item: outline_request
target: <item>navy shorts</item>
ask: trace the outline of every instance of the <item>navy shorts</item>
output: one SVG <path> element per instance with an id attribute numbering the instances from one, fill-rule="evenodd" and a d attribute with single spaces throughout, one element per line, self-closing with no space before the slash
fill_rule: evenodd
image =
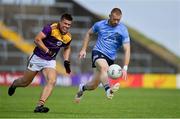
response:
<path id="1" fill-rule="evenodd" d="M 92 67 L 95 68 L 96 66 L 95 65 L 95 61 L 98 59 L 105 59 L 107 62 L 109 66 L 115 63 L 114 62 L 113 60 L 112 60 L 102 53 L 98 51 L 94 50 L 92 52 Z"/>

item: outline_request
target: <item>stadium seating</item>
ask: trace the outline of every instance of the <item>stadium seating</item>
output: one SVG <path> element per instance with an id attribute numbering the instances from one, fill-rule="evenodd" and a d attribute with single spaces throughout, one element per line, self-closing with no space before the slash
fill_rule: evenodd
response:
<path id="1" fill-rule="evenodd" d="M 89 48 L 88 49 L 87 59 L 81 62 L 77 61 L 78 51 L 80 50 L 83 36 L 89 27 L 96 21 L 97 21 L 103 18 L 97 15 L 86 9 L 82 6 L 75 2 L 71 0 L 65 1 L 67 0 L 63 0 L 53 5 L 45 5 L 39 4 L 35 5 L 27 4 L 29 5 L 19 4 L 0 4 L 0 14 L 1 12 L 0 20 L 9 28 L 15 32 L 23 37 L 28 43 L 33 44 L 33 40 L 36 34 L 41 30 L 43 25 L 59 20 L 61 14 L 65 12 L 69 12 L 69 13 L 73 14 L 74 20 L 71 32 L 73 36 L 72 47 L 72 56 L 71 58 L 72 64 L 73 73 L 88 72 L 92 71 L 91 66 L 91 57 L 90 52 L 93 46 L 96 36 L 94 36 Z M 130 28 L 131 43 L 131 58 L 129 71 L 132 73 L 176 73 L 180 71 L 180 66 L 176 65 L 176 61 L 172 60 L 169 60 L 161 55 L 163 53 L 157 53 L 147 46 L 147 44 L 141 43 L 138 39 L 142 39 L 141 37 L 137 37 L 131 32 L 132 30 Z M 27 54 L 8 40 L 1 35 L 0 36 L 0 71 L 23 71 L 26 66 L 26 62 L 29 54 Z M 121 49 L 116 62 L 122 64 L 122 54 L 121 56 L 122 49 Z M 61 57 L 58 57 L 59 62 L 63 62 L 62 61 Z M 167 50 L 163 51 L 167 53 Z M 145 40 L 149 39 L 143 38 Z M 173 57 L 177 56 L 171 55 Z"/>

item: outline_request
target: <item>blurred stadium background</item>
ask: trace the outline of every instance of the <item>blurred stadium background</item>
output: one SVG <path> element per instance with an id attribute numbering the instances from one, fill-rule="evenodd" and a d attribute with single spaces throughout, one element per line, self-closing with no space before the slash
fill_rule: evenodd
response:
<path id="1" fill-rule="evenodd" d="M 22 75 L 26 67 L 27 60 L 29 56 L 32 52 L 34 45 L 33 41 L 35 36 L 38 32 L 42 30 L 43 25 L 49 23 L 58 21 L 62 13 L 67 12 L 71 13 L 74 18 L 74 22 L 71 31 L 73 37 L 72 46 L 72 54 L 71 58 L 72 70 L 73 73 L 70 79 L 64 76 L 64 69 L 62 65 L 63 59 L 60 57 L 57 58 L 58 65 L 57 70 L 59 74 L 57 81 L 57 85 L 70 86 L 76 86 L 87 81 L 91 79 L 92 74 L 91 61 L 91 57 L 90 53 L 94 43 L 96 35 L 90 43 L 88 50 L 87 58 L 81 62 L 77 60 L 78 53 L 81 47 L 83 37 L 88 28 L 90 28 L 95 22 L 105 18 L 102 16 L 100 16 L 87 10 L 86 8 L 72 0 L 59 0 L 51 1 L 51 3 L 47 3 L 42 1 L 35 0 L 31 0 L 28 2 L 21 0 L 9 0 L 11 1 L 0 0 L 0 85 L 9 85 L 16 78 Z M 124 81 L 120 80 L 122 87 L 131 87 L 158 88 L 180 88 L 180 58 L 169 51 L 164 47 L 148 38 L 141 33 L 137 31 L 129 26 L 129 30 L 131 39 L 131 59 L 128 72 L 129 72 L 128 80 Z M 32 85 L 44 85 L 43 77 L 40 73 L 33 82 Z M 123 54 L 121 49 L 116 62 L 122 66 Z"/>
<path id="2" fill-rule="evenodd" d="M 88 117 L 99 118 L 114 118 L 120 117 L 137 118 L 147 117 L 156 118 L 165 118 L 180 117 L 179 107 L 180 101 L 179 89 L 180 87 L 180 58 L 175 55 L 159 44 L 148 38 L 134 28 L 128 27 L 131 39 L 131 59 L 128 72 L 128 80 L 126 81 L 120 79 L 116 81 L 110 81 L 111 85 L 119 81 L 121 85 L 121 88 L 111 101 L 105 100 L 104 90 L 100 88 L 94 93 L 88 93 L 84 96 L 85 100 L 79 105 L 74 104 L 72 100 L 79 84 L 86 82 L 92 78 L 91 57 L 90 53 L 95 41 L 96 36 L 94 36 L 88 49 L 87 58 L 80 62 L 77 59 L 78 53 L 81 47 L 83 37 L 88 28 L 92 26 L 94 22 L 106 18 L 89 11 L 83 6 L 77 3 L 73 0 L 47 0 L 21 0 L 0 0 L 0 118 L 19 118 L 17 117 L 26 118 L 61 118 L 84 118 Z M 41 87 L 45 82 L 42 74 L 37 75 L 30 86 L 25 89 L 18 89 L 17 94 L 10 98 L 7 94 L 7 90 L 12 81 L 18 77 L 23 75 L 23 72 L 26 68 L 27 59 L 32 52 L 34 45 L 33 41 L 35 36 L 42 28 L 45 24 L 58 21 L 63 12 L 68 12 L 72 14 L 74 18 L 74 22 L 71 31 L 73 37 L 71 62 L 72 66 L 72 76 L 68 77 L 64 76 L 63 60 L 61 56 L 57 57 L 57 73 L 58 71 L 57 86 L 53 92 L 53 96 L 51 96 L 46 105 L 51 108 L 50 113 L 43 115 L 34 114 L 32 110 L 37 102 Z M 116 62 L 122 66 L 123 54 L 121 48 Z"/>

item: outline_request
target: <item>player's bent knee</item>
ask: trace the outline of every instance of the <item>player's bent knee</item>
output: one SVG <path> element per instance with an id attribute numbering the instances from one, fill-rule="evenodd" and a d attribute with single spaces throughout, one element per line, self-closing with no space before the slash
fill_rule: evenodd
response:
<path id="1" fill-rule="evenodd" d="M 101 72 L 107 72 L 108 68 L 109 67 L 103 66 L 101 66 L 100 69 Z"/>
<path id="2" fill-rule="evenodd" d="M 56 84 L 56 80 L 49 80 L 48 83 L 49 84 L 54 86 Z"/>

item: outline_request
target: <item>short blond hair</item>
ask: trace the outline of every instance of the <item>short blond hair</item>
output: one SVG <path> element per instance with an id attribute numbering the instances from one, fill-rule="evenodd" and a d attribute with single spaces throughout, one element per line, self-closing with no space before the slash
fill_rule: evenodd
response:
<path id="1" fill-rule="evenodd" d="M 122 12 L 120 8 L 114 8 L 111 10 L 111 14 L 114 13 L 121 15 L 122 15 Z"/>

